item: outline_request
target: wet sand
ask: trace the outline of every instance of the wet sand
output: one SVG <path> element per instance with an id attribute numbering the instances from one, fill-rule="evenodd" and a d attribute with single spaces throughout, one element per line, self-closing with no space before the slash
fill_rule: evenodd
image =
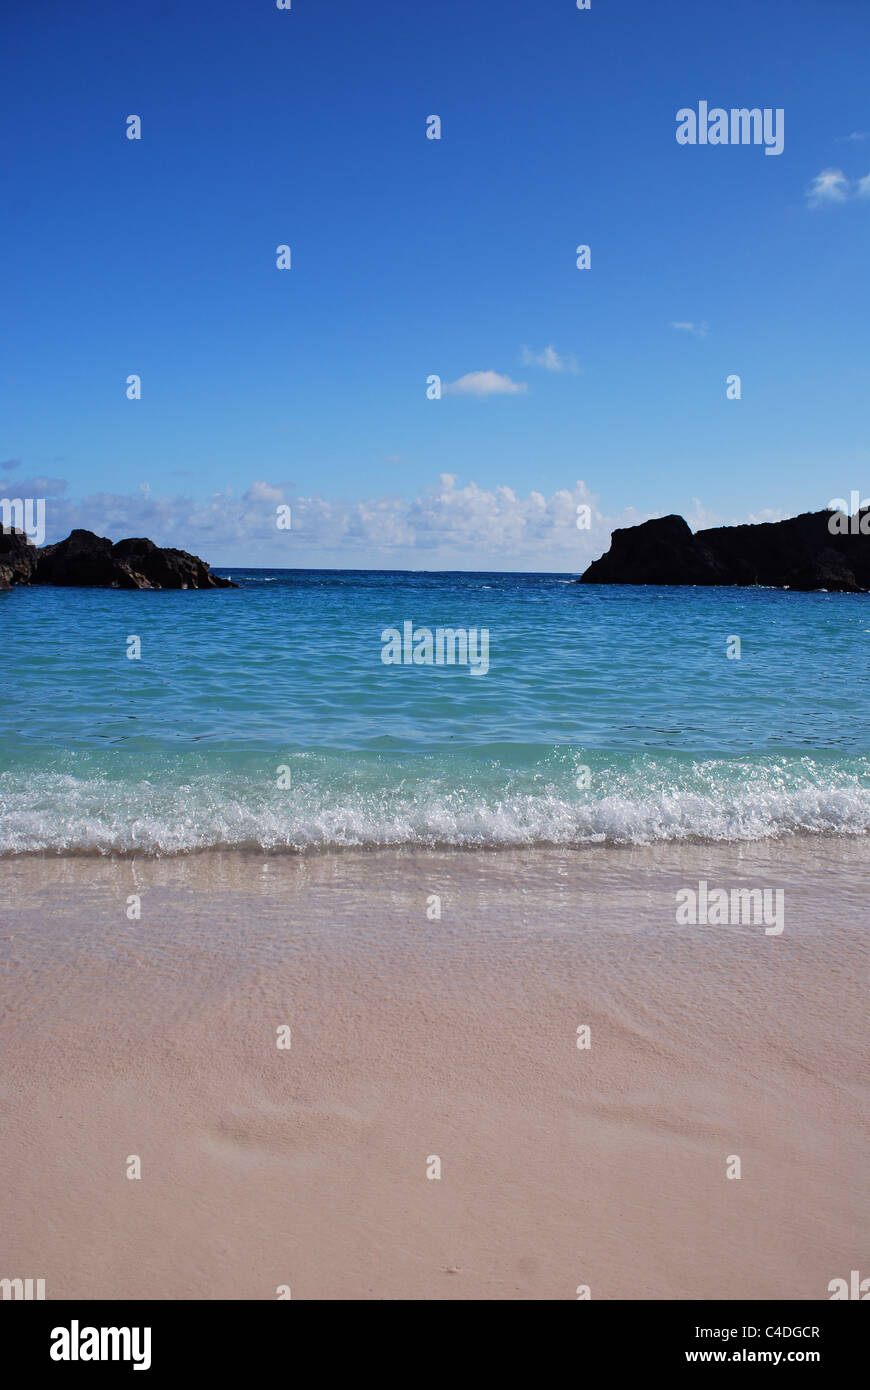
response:
<path id="1" fill-rule="evenodd" d="M 276 1298 L 281 1285 L 301 1299 L 574 1299 L 583 1284 L 595 1299 L 828 1298 L 828 1282 L 866 1264 L 870 848 L 865 841 L 806 840 L 752 845 L 480 852 L 384 851 L 295 856 L 213 852 L 165 860 L 31 857 L 0 860 L 0 1149 L 0 1277 L 44 1277 L 47 1298 Z M 675 893 L 704 879 L 712 886 L 785 888 L 785 931 L 775 937 L 758 925 L 677 925 Z M 127 919 L 129 897 L 141 897 L 141 921 Z M 429 895 L 441 897 L 441 920 L 426 915 Z M 577 1027 L 591 1028 L 591 1048 L 577 1049 Z M 126 1177 L 131 1155 L 141 1158 L 141 1179 Z M 741 1160 L 740 1180 L 725 1176 L 733 1155 Z M 278 1029 L 287 1025 L 292 1046 L 278 1049 Z"/>

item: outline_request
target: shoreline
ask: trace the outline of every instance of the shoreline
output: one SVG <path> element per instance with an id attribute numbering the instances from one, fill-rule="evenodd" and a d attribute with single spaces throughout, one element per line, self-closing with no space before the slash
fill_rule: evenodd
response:
<path id="1" fill-rule="evenodd" d="M 362 843 L 310 842 L 303 845 L 235 843 L 197 845 L 174 849 L 76 847 L 0 850 L 0 872 L 18 863 L 52 863 L 69 861 L 87 863 L 179 863 L 212 857 L 257 860 L 302 860 L 329 857 L 422 856 L 510 856 L 528 854 L 584 855 L 607 854 L 646 856 L 652 854 L 709 853 L 714 860 L 721 855 L 757 852 L 784 853 L 788 859 L 792 849 L 800 860 L 815 848 L 855 847 L 856 855 L 844 854 L 846 863 L 870 853 L 870 830 L 864 829 L 784 830 L 775 834 L 714 839 L 700 833 L 678 838 L 652 838 L 647 840 L 579 839 L 574 842 L 547 840 L 475 843 L 444 841 L 423 842 L 416 840 L 398 843 Z"/>
<path id="2" fill-rule="evenodd" d="M 45 1277 L 47 1298 L 267 1298 L 288 1284 L 295 1299 L 572 1299 L 585 1283 L 595 1299 L 827 1299 L 827 1282 L 859 1266 L 868 1208 L 864 1139 L 870 842 L 806 836 L 799 842 L 442 851 L 416 848 L 291 854 L 210 850 L 171 858 L 29 855 L 0 860 L 3 1076 L 0 1097 L 8 1179 L 0 1196 L 4 1273 Z M 675 892 L 699 882 L 785 888 L 785 932 L 767 937 L 762 925 L 678 925 Z M 141 1158 L 141 1180 L 126 1177 L 129 1156 Z M 726 1161 L 741 1157 L 741 1179 L 726 1178 Z M 130 896 L 141 897 L 141 919 L 126 918 Z M 291 1048 L 277 1049 L 277 1028 L 291 1028 Z M 591 1047 L 578 1049 L 577 1027 L 591 1028 Z M 427 1179 L 428 1160 L 438 1155 L 443 1176 Z M 441 919 L 426 916 L 433 894 L 440 898 Z"/>

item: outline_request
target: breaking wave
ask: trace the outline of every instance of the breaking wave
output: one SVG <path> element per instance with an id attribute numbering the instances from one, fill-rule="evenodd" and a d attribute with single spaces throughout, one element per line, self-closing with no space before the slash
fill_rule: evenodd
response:
<path id="1" fill-rule="evenodd" d="M 506 764 L 503 749 L 488 756 L 458 752 L 397 757 L 325 752 L 240 758 L 182 755 L 142 769 L 88 756 L 84 768 L 70 752 L 60 756 L 61 768 L 31 767 L 0 773 L 0 855 L 35 852 L 170 855 L 211 848 L 244 847 L 266 851 L 402 845 L 475 847 L 625 845 L 696 841 L 747 841 L 798 834 L 862 836 L 870 829 L 870 763 L 867 758 L 800 755 L 694 760 L 682 755 L 590 755 L 563 749 L 532 750 Z M 289 767 L 289 787 L 278 787 L 277 765 Z M 589 787 L 576 785 L 583 780 L 582 767 L 589 767 Z"/>

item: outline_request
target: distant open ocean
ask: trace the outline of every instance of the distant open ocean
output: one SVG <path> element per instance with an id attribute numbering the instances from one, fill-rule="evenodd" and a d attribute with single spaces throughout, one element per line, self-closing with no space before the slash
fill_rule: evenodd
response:
<path id="1" fill-rule="evenodd" d="M 803 832 L 863 836 L 870 826 L 870 598 L 838 594 L 797 594 L 757 589 L 674 589 L 580 586 L 568 575 L 257 570 L 220 570 L 240 583 L 239 590 L 151 593 L 33 587 L 0 594 L 4 676 L 0 723 L 0 854 L 36 851 L 171 854 L 210 847 L 288 848 L 403 845 L 478 846 L 625 844 L 691 840 L 738 841 Z M 490 669 L 477 678 L 464 666 L 384 666 L 381 632 L 409 621 L 416 626 L 490 629 Z M 142 660 L 126 658 L 129 635 L 141 637 Z M 726 641 L 741 637 L 742 660 L 726 659 Z"/>

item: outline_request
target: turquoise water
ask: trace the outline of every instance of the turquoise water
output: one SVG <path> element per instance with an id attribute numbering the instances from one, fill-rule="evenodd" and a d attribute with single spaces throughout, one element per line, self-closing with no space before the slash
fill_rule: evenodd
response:
<path id="1" fill-rule="evenodd" d="M 870 826 L 870 598 L 837 594 L 580 586 L 568 576 L 230 570 L 239 590 L 153 593 L 29 588 L 0 595 L 4 645 L 0 735 L 0 853 L 38 850 L 167 853 L 220 845 L 296 848 L 413 843 L 471 845 L 626 843 L 692 839 L 735 840 L 805 831 L 863 835 Z M 489 671 L 476 678 L 466 666 L 384 665 L 380 633 L 409 621 L 419 626 L 489 629 Z M 141 638 L 142 660 L 127 659 L 127 637 Z M 739 635 L 743 657 L 727 660 L 726 641 Z"/>

